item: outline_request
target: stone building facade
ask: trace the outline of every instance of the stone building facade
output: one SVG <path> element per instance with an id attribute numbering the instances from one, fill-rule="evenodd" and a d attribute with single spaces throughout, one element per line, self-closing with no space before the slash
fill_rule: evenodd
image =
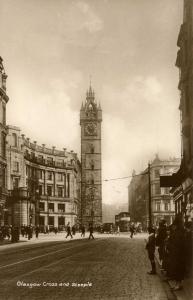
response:
<path id="1" fill-rule="evenodd" d="M 7 223 L 19 226 L 26 225 L 38 225 L 43 228 L 48 227 L 56 227 L 62 229 L 69 221 L 71 226 L 80 222 L 80 178 L 81 174 L 80 163 L 77 157 L 77 154 L 72 151 L 68 152 L 65 148 L 63 151 L 56 150 L 54 146 L 51 150 L 44 145 L 40 146 L 35 142 L 31 143 L 29 138 L 25 138 L 18 127 L 8 126 L 7 145 L 7 184 L 9 192 L 8 204 L 9 210 Z"/>
<path id="2" fill-rule="evenodd" d="M 171 224 L 174 218 L 175 214 L 175 208 L 173 200 L 170 194 L 170 190 L 168 187 L 162 188 L 160 186 L 160 175 L 171 174 L 179 169 L 180 163 L 180 159 L 160 160 L 157 154 L 156 157 L 150 164 L 150 174 L 151 196 L 151 209 L 152 225 L 158 225 L 161 219 L 165 219 L 168 224 Z M 141 222 L 144 228 L 148 226 L 149 220 L 149 187 L 148 168 L 138 175 L 134 172 L 130 183 L 128 189 L 128 200 L 130 217 L 132 222 Z"/>
<path id="3" fill-rule="evenodd" d="M 101 225 L 102 221 L 102 176 L 101 172 L 102 168 L 101 157 L 101 133 L 102 111 L 100 105 L 96 104 L 94 92 L 90 86 L 86 96 L 86 102 L 82 105 L 80 113 L 81 139 L 81 166 L 82 170 L 81 174 L 82 210 L 82 223 L 88 226 L 90 222 L 95 226 Z"/>
<path id="4" fill-rule="evenodd" d="M 9 99 L 6 93 L 6 82 L 7 76 L 4 69 L 3 64 L 3 60 L 0 56 L 0 226 L 4 224 L 4 220 L 6 212 L 6 198 L 7 194 L 6 181 L 6 164 L 7 166 L 6 159 L 6 136 L 7 132 L 6 127 L 6 105 Z"/>
<path id="5" fill-rule="evenodd" d="M 177 56 L 176 65 L 179 69 L 180 72 L 179 83 L 178 87 L 181 95 L 179 108 L 181 116 L 182 156 L 181 166 L 179 171 L 174 177 L 175 187 L 173 190 L 174 194 L 174 198 L 176 205 L 176 215 L 182 215 L 185 220 L 193 220 L 193 0 L 184 0 L 184 10 L 183 23 L 181 26 L 178 38 L 177 45 L 179 48 Z"/>

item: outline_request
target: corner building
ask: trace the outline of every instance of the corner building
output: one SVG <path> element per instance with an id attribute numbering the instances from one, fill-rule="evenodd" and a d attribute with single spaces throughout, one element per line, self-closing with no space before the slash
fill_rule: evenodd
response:
<path id="1" fill-rule="evenodd" d="M 160 176 L 165 175 L 171 174 L 179 169 L 180 163 L 180 159 L 173 158 L 166 160 L 161 160 L 157 154 L 155 158 L 150 164 L 150 174 L 151 196 L 151 212 L 152 222 L 154 225 L 158 225 L 161 219 L 165 219 L 168 225 L 172 223 L 175 216 L 175 208 L 172 196 L 171 196 L 169 187 L 160 187 Z M 128 188 L 128 203 L 129 211 L 131 218 L 131 222 L 140 222 L 144 228 L 148 227 L 149 221 L 149 213 L 148 208 L 150 199 L 149 198 L 149 190 L 148 169 L 146 169 L 138 175 L 133 172 L 132 178 Z"/>
<path id="2" fill-rule="evenodd" d="M 91 223 L 95 227 L 102 225 L 102 176 L 101 172 L 102 168 L 101 157 L 101 133 L 102 111 L 100 105 L 96 104 L 94 92 L 91 86 L 87 92 L 85 104 L 83 102 L 80 112 L 81 140 L 81 199 L 82 207 L 81 214 L 82 224 L 87 226 Z"/>
<path id="3" fill-rule="evenodd" d="M 7 132 L 6 127 L 6 105 L 9 99 L 6 93 L 6 82 L 7 76 L 4 69 L 3 64 L 3 60 L 0 56 L 0 226 L 4 225 L 4 223 L 6 216 L 6 199 L 7 195 L 6 180 L 6 169 L 7 165 L 6 158 L 6 136 Z"/>
<path id="4" fill-rule="evenodd" d="M 69 221 L 71 226 L 80 222 L 80 163 L 77 157 L 77 154 L 72 151 L 68 152 L 64 148 L 63 151 L 56 150 L 54 146 L 52 149 L 48 148 L 43 144 L 42 146 L 37 145 L 36 141 L 32 142 L 21 133 L 19 127 L 8 126 L 7 147 L 7 156 L 8 164 L 7 181 L 9 192 L 8 204 L 9 210 L 8 223 L 16 226 L 29 225 L 39 225 L 42 229 L 46 227 L 52 228 L 56 227 L 62 230 Z"/>
<path id="5" fill-rule="evenodd" d="M 176 173 L 174 177 L 175 181 L 175 186 L 173 190 L 176 208 L 176 215 L 181 216 L 184 220 L 189 221 L 193 220 L 193 0 L 184 0 L 183 19 L 183 23 L 181 26 L 177 42 L 177 45 L 179 48 L 177 56 L 176 65 L 179 69 L 179 83 L 178 88 L 181 94 L 179 107 L 180 111 L 181 119 L 181 131 L 182 157 L 180 169 L 178 173 Z"/>

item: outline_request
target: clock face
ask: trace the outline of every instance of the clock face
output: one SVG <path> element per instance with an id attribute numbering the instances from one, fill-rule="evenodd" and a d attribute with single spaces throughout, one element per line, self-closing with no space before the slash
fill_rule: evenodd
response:
<path id="1" fill-rule="evenodd" d="M 94 123 L 87 123 L 85 126 L 85 133 L 88 135 L 95 135 L 97 132 L 97 125 Z"/>

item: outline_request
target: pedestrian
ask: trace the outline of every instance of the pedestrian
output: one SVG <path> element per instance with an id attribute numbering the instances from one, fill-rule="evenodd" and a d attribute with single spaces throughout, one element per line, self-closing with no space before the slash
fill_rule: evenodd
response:
<path id="1" fill-rule="evenodd" d="M 85 226 L 83 224 L 81 227 L 81 237 L 85 237 Z"/>
<path id="2" fill-rule="evenodd" d="M 164 243 L 167 236 L 167 229 L 166 222 L 164 219 L 160 221 L 159 226 L 157 231 L 156 242 L 156 246 L 158 246 L 159 259 L 161 263 L 162 269 L 163 271 L 163 267 L 164 251 Z"/>
<path id="3" fill-rule="evenodd" d="M 131 225 L 130 228 L 130 238 L 133 238 L 133 235 L 135 230 L 134 225 Z"/>
<path id="4" fill-rule="evenodd" d="M 185 257 L 186 253 L 185 248 L 185 234 L 182 222 L 182 221 L 179 217 L 174 220 L 174 221 L 172 225 L 173 229 L 171 239 L 170 255 L 171 263 L 170 261 L 171 267 L 171 275 L 174 281 L 175 281 L 175 285 L 171 288 L 174 290 L 181 290 L 182 288 L 182 280 L 184 279 L 185 271 L 185 263 L 186 259 Z"/>
<path id="5" fill-rule="evenodd" d="M 25 235 L 25 228 L 22 224 L 21 228 L 21 232 L 23 238 Z"/>
<path id="6" fill-rule="evenodd" d="M 68 222 L 66 230 L 67 233 L 66 238 L 69 236 L 71 236 L 72 239 L 73 237 L 71 231 L 70 222 Z"/>
<path id="7" fill-rule="evenodd" d="M 93 232 L 93 226 L 91 223 L 89 226 L 89 239 L 92 239 L 90 238 L 94 239 Z"/>
<path id="8" fill-rule="evenodd" d="M 40 226 L 36 226 L 35 229 L 36 238 L 38 238 L 39 234 L 39 230 L 40 232 L 39 227 Z"/>
<path id="9" fill-rule="evenodd" d="M 30 224 L 27 228 L 28 241 L 29 240 L 32 238 L 32 228 Z"/>
<path id="10" fill-rule="evenodd" d="M 168 226 L 166 232 L 166 237 L 164 241 L 163 248 L 163 255 L 161 269 L 163 271 L 169 281 L 170 275 L 170 252 L 171 236 L 171 226 Z"/>
<path id="11" fill-rule="evenodd" d="M 72 234 L 75 235 L 76 233 L 76 228 L 74 224 L 72 227 Z"/>
<path id="12" fill-rule="evenodd" d="M 120 235 L 120 228 L 121 227 L 117 226 L 117 234 Z"/>
<path id="13" fill-rule="evenodd" d="M 146 249 L 148 253 L 148 257 L 151 263 L 152 270 L 148 272 L 149 275 L 153 275 L 156 274 L 156 270 L 155 257 L 155 229 L 151 227 L 149 227 L 148 230 L 149 235 L 148 238 L 146 245 Z"/>
<path id="14" fill-rule="evenodd" d="M 185 275 L 188 277 L 192 277 L 193 273 L 193 246 L 192 223 L 191 221 L 187 221 L 185 224 L 185 248 Z"/>

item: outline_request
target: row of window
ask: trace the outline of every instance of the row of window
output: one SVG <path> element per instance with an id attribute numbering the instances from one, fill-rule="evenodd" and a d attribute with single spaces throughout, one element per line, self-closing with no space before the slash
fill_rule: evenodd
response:
<path id="1" fill-rule="evenodd" d="M 65 204 L 61 203 L 59 203 L 57 207 L 57 211 L 56 212 L 63 213 L 65 212 Z M 49 201 L 48 206 L 48 211 L 51 212 L 55 212 L 55 208 L 55 207 L 54 203 L 50 203 Z M 40 212 L 43 211 L 45 211 L 45 204 L 44 202 L 40 202 L 39 205 Z"/>
<path id="2" fill-rule="evenodd" d="M 50 171 L 46 171 L 39 169 L 38 170 L 34 168 L 29 168 L 27 165 L 26 170 L 26 175 L 28 176 L 35 177 L 39 179 L 43 179 L 46 178 L 48 180 L 52 181 L 54 178 L 55 174 L 57 175 L 56 179 L 62 182 L 66 180 L 66 174 L 64 173 L 57 173 Z M 68 182 L 70 179 L 70 175 L 68 172 L 67 177 Z"/>
<path id="3" fill-rule="evenodd" d="M 156 195 L 163 194 L 169 194 L 170 192 L 170 188 L 169 187 L 163 188 L 161 190 L 160 185 L 160 183 L 158 182 L 159 183 L 155 183 L 154 186 L 154 192 Z"/>
<path id="4" fill-rule="evenodd" d="M 46 157 L 46 158 L 42 155 L 38 155 L 36 156 L 34 152 L 29 153 L 27 149 L 26 151 L 26 156 L 31 159 L 36 161 L 36 162 L 41 164 L 41 163 L 49 165 L 49 166 L 64 167 L 66 166 L 66 163 L 68 163 L 72 165 L 75 163 L 74 159 L 69 159 L 71 160 L 67 161 L 63 159 L 59 159 L 59 158 L 55 161 L 53 157 Z"/>
<path id="5" fill-rule="evenodd" d="M 1 147 L 0 152 L 1 150 L 0 157 L 1 155 L 4 159 L 6 156 L 6 134 L 3 132 L 1 132 Z"/>
<path id="6" fill-rule="evenodd" d="M 171 207 L 170 203 L 164 203 L 164 205 L 160 205 L 162 204 L 158 202 L 155 204 L 155 210 L 158 211 L 170 211 Z"/>
<path id="7" fill-rule="evenodd" d="M 2 106 L 2 117 L 0 121 L 0 123 L 1 121 L 4 126 L 6 125 L 6 107 L 1 101 L 0 106 L 1 104 L 0 110 Z"/>
<path id="8" fill-rule="evenodd" d="M 6 175 L 5 174 L 5 170 L 4 166 L 0 164 L 0 187 L 3 187 L 4 189 L 5 185 L 5 179 Z"/>
<path id="9" fill-rule="evenodd" d="M 60 197 L 70 197 L 70 186 L 69 183 L 66 190 L 66 186 L 62 187 L 64 186 L 57 186 L 57 196 Z M 54 194 L 54 189 L 52 185 L 47 185 L 47 193 L 45 193 L 49 196 L 53 196 Z M 39 185 L 39 194 L 40 196 L 44 194 L 43 191 L 43 185 Z"/>

